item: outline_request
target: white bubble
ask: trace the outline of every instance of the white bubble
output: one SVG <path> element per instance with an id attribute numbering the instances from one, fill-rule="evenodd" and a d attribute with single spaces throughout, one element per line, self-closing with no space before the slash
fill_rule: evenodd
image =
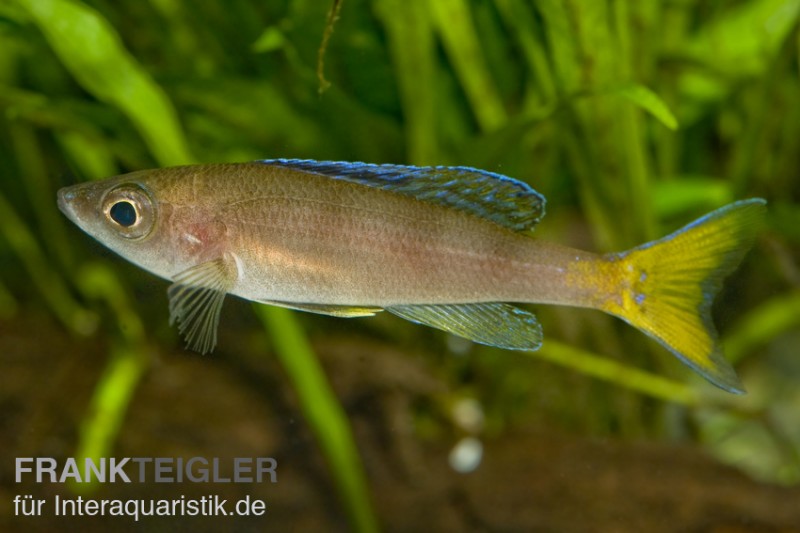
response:
<path id="1" fill-rule="evenodd" d="M 469 473 L 475 470 L 480 464 L 482 459 L 483 449 L 481 441 L 474 437 L 464 437 L 453 448 L 450 453 L 448 459 L 451 468 L 460 473 Z"/>

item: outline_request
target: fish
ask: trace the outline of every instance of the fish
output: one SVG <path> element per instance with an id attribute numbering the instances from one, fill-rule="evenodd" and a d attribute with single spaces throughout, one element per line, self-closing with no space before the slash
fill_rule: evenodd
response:
<path id="1" fill-rule="evenodd" d="M 546 199 L 524 182 L 500 174 L 463 166 L 416 166 L 288 159 L 276 159 L 239 163 L 214 163 L 136 171 L 100 181 L 67 186 L 58 191 L 58 207 L 73 223 L 120 256 L 171 283 L 168 289 L 170 323 L 176 323 L 189 349 L 206 354 L 216 346 L 220 313 L 226 293 L 261 303 L 338 317 L 368 317 L 384 310 L 415 323 L 430 326 L 479 343 L 511 350 L 537 350 L 542 344 L 543 330 L 535 315 L 517 304 L 548 304 L 592 308 L 618 317 L 654 339 L 712 384 L 732 393 L 744 394 L 743 385 L 722 351 L 710 311 L 715 296 L 752 246 L 765 217 L 766 201 L 760 198 L 740 200 L 713 211 L 665 237 L 622 252 L 593 254 L 534 237 L 534 229 L 545 214 Z"/>

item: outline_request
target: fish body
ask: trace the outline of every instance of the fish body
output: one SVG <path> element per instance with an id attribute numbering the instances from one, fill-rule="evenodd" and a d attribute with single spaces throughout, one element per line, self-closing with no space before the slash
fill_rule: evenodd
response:
<path id="1" fill-rule="evenodd" d="M 100 182 L 76 185 L 59 191 L 59 207 L 75 223 L 106 246 L 148 271 L 174 282 L 169 290 L 170 312 L 192 348 L 205 353 L 215 345 L 219 310 L 227 292 L 254 301 L 338 316 L 367 316 L 385 309 L 407 319 L 448 331 L 482 343 L 512 349 L 537 349 L 541 343 L 542 330 L 534 315 L 507 302 L 560 304 L 600 309 L 618 316 L 652 336 L 712 382 L 735 393 L 742 387 L 718 348 L 709 306 L 725 275 L 734 269 L 753 241 L 765 201 L 756 198 L 729 205 L 663 239 L 623 253 L 599 255 L 532 238 L 532 230 L 544 214 L 545 199 L 526 184 L 503 176 L 466 167 L 418 167 L 290 160 L 273 160 L 247 163 L 197 165 L 135 172 Z"/>

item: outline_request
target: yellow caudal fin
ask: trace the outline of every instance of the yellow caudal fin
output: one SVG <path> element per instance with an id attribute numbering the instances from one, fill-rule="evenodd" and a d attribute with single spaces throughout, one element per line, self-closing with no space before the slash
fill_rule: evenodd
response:
<path id="1" fill-rule="evenodd" d="M 623 253 L 610 255 L 608 259 L 620 267 L 617 271 L 622 289 L 622 298 L 604 304 L 603 309 L 620 317 L 657 340 L 684 362 L 712 383 L 732 393 L 743 394 L 744 390 L 734 370 L 723 356 L 711 317 L 711 306 L 724 278 L 734 270 L 752 245 L 764 217 L 766 201 L 757 198 L 736 202 L 719 209 L 697 220 L 668 236 Z"/>

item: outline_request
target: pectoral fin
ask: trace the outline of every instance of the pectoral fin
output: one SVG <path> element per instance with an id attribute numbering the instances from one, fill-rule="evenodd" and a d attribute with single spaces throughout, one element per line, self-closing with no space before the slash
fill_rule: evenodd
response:
<path id="1" fill-rule="evenodd" d="M 383 309 L 379 307 L 364 307 L 336 305 L 316 304 L 275 301 L 263 301 L 262 303 L 308 312 L 338 317 L 350 318 L 372 316 Z"/>
<path id="2" fill-rule="evenodd" d="M 232 288 L 236 278 L 236 267 L 232 258 L 220 258 L 190 268 L 174 277 L 174 283 L 168 289 L 170 316 L 170 324 L 177 322 L 179 331 L 186 342 L 186 347 L 202 354 L 209 353 L 216 345 L 219 317 L 225 295 Z"/>
<path id="3" fill-rule="evenodd" d="M 421 305 L 393 306 L 385 309 L 390 312 L 413 322 L 426 325 L 449 332 L 481 344 L 514 350 L 537 350 L 542 344 L 542 327 L 534 315 L 524 310 L 505 303 L 475 303 L 473 304 Z"/>

